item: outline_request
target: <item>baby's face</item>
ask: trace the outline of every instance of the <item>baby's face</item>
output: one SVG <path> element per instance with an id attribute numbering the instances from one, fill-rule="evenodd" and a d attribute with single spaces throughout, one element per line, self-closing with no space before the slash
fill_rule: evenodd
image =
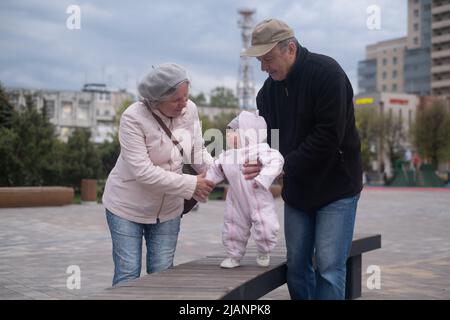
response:
<path id="1" fill-rule="evenodd" d="M 241 148 L 241 145 L 238 130 L 232 129 L 227 129 L 226 132 L 226 137 L 227 149 L 236 149 Z"/>

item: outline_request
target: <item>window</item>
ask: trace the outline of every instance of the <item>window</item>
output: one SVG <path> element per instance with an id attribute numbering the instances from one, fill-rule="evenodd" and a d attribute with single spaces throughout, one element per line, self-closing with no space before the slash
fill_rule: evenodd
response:
<path id="1" fill-rule="evenodd" d="M 414 17 L 419 17 L 419 11 L 420 10 L 416 9 L 414 11 Z"/>
<path id="2" fill-rule="evenodd" d="M 396 79 L 397 77 L 397 70 L 394 70 L 392 74 L 393 79 Z"/>
<path id="3" fill-rule="evenodd" d="M 397 84 L 393 84 L 392 87 L 392 91 L 395 92 L 397 91 Z"/>
<path id="4" fill-rule="evenodd" d="M 45 100 L 45 105 L 44 105 L 46 116 L 50 119 L 55 117 L 55 101 L 53 100 Z"/>
<path id="5" fill-rule="evenodd" d="M 385 80 L 387 76 L 387 74 L 388 73 L 384 72 L 382 74 L 383 79 Z"/>
<path id="6" fill-rule="evenodd" d="M 77 113 L 77 119 L 83 121 L 88 121 L 89 119 L 89 101 L 80 100 L 78 104 Z"/>
<path id="7" fill-rule="evenodd" d="M 382 91 L 385 92 L 387 89 L 386 85 L 383 85 L 382 87 Z"/>
<path id="8" fill-rule="evenodd" d="M 98 101 L 107 102 L 111 101 L 110 100 L 110 93 L 108 92 L 100 92 L 102 93 L 98 93 L 97 98 Z"/>
<path id="9" fill-rule="evenodd" d="M 398 61 L 397 57 L 393 57 L 393 64 L 396 65 Z"/>
<path id="10" fill-rule="evenodd" d="M 62 102 L 61 115 L 61 119 L 64 120 L 68 120 L 72 119 L 73 110 L 73 106 L 71 101 L 64 101 Z"/>
<path id="11" fill-rule="evenodd" d="M 419 27 L 418 23 L 414 23 L 413 27 L 414 31 L 418 31 Z"/>
<path id="12" fill-rule="evenodd" d="M 383 65 L 386 65 L 387 63 L 387 59 L 385 58 L 383 58 Z"/>
<path id="13" fill-rule="evenodd" d="M 417 45 L 418 43 L 418 39 L 416 36 L 414 39 L 414 44 Z"/>

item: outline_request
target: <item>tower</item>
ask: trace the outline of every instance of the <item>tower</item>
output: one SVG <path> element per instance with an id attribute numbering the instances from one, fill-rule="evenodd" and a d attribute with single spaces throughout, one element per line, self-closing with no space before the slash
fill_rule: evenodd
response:
<path id="1" fill-rule="evenodd" d="M 240 59 L 239 74 L 237 84 L 237 93 L 240 109 L 256 109 L 255 98 L 255 90 L 253 80 L 253 71 L 252 67 L 250 63 L 250 57 L 241 57 Z M 255 10 L 249 9 L 242 9 L 238 10 L 240 17 L 238 21 L 238 24 L 241 30 L 242 43 L 243 45 L 242 50 L 246 49 L 250 46 L 252 29 L 253 25 L 252 16 L 255 12 Z"/>

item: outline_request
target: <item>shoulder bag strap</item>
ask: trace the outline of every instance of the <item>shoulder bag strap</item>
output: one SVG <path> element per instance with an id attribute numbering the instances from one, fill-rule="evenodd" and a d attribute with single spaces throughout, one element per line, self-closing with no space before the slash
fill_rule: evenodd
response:
<path id="1" fill-rule="evenodd" d="M 152 109 L 144 102 L 145 105 L 155 119 L 170 139 L 172 142 L 178 149 L 184 161 L 185 156 L 184 155 L 184 150 L 181 145 L 176 138 L 175 138 L 170 130 L 162 120 L 156 113 L 154 113 Z M 191 165 L 186 163 L 185 165 L 189 167 L 190 170 L 196 171 Z"/>

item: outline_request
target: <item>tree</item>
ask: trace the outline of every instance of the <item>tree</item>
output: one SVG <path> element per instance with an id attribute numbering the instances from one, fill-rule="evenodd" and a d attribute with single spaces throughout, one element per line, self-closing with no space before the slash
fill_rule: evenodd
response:
<path id="1" fill-rule="evenodd" d="M 197 95 L 190 95 L 189 98 L 191 100 L 198 106 L 205 106 L 207 105 L 207 101 L 205 96 L 202 91 Z"/>
<path id="2" fill-rule="evenodd" d="M 101 161 L 100 156 L 94 143 L 90 141 L 91 135 L 90 130 L 78 128 L 73 131 L 66 144 L 66 151 L 63 158 L 64 160 L 64 175 L 67 182 L 77 190 L 79 190 L 81 179 L 98 179 L 100 175 L 101 165 Z"/>
<path id="3" fill-rule="evenodd" d="M 450 155 L 450 114 L 443 103 L 438 102 L 418 112 L 413 131 L 415 143 L 422 157 L 430 159 L 434 168 L 437 169 L 440 160 L 447 160 Z"/>
<path id="4" fill-rule="evenodd" d="M 215 107 L 232 108 L 238 108 L 238 100 L 231 89 L 223 87 L 217 87 L 211 91 L 210 104 L 210 105 Z"/>
<path id="5" fill-rule="evenodd" d="M 16 133 L 12 130 L 8 128 L 0 127 L 0 186 L 13 186 L 17 180 L 16 174 L 20 172 L 21 168 L 21 162 L 16 155 L 15 150 L 16 146 L 18 143 L 18 137 Z"/>
<path id="6" fill-rule="evenodd" d="M 50 123 L 48 119 L 38 112 L 32 101 L 32 96 L 26 96 L 26 109 L 22 112 L 13 112 L 11 119 L 11 128 L 2 128 L 1 135 L 1 164 L 0 168 L 1 184 L 7 186 L 32 186 L 51 185 L 60 184 L 61 180 L 62 165 L 61 158 L 62 151 L 61 144 L 56 138 L 54 125 Z"/>
<path id="7" fill-rule="evenodd" d="M 3 87 L 1 83 L 0 84 L 0 128 L 4 127 L 9 128 L 11 127 L 12 117 L 14 110 L 13 106 L 10 103 L 8 99 L 7 93 Z"/>
<path id="8" fill-rule="evenodd" d="M 398 116 L 393 115 L 389 114 L 382 117 L 383 125 L 384 140 L 386 148 L 387 154 L 393 167 L 397 161 L 402 159 L 404 154 L 405 150 L 403 146 L 406 139 L 406 136 L 402 121 L 402 119 Z"/>
<path id="9" fill-rule="evenodd" d="M 365 171 L 371 171 L 371 162 L 376 156 L 376 154 L 373 150 L 373 146 L 377 146 L 379 140 L 380 134 L 380 123 L 381 119 L 375 109 L 371 108 L 356 108 L 355 111 L 355 116 L 356 126 L 358 130 L 360 136 L 361 144 L 361 153 L 362 157 L 363 167 Z"/>

